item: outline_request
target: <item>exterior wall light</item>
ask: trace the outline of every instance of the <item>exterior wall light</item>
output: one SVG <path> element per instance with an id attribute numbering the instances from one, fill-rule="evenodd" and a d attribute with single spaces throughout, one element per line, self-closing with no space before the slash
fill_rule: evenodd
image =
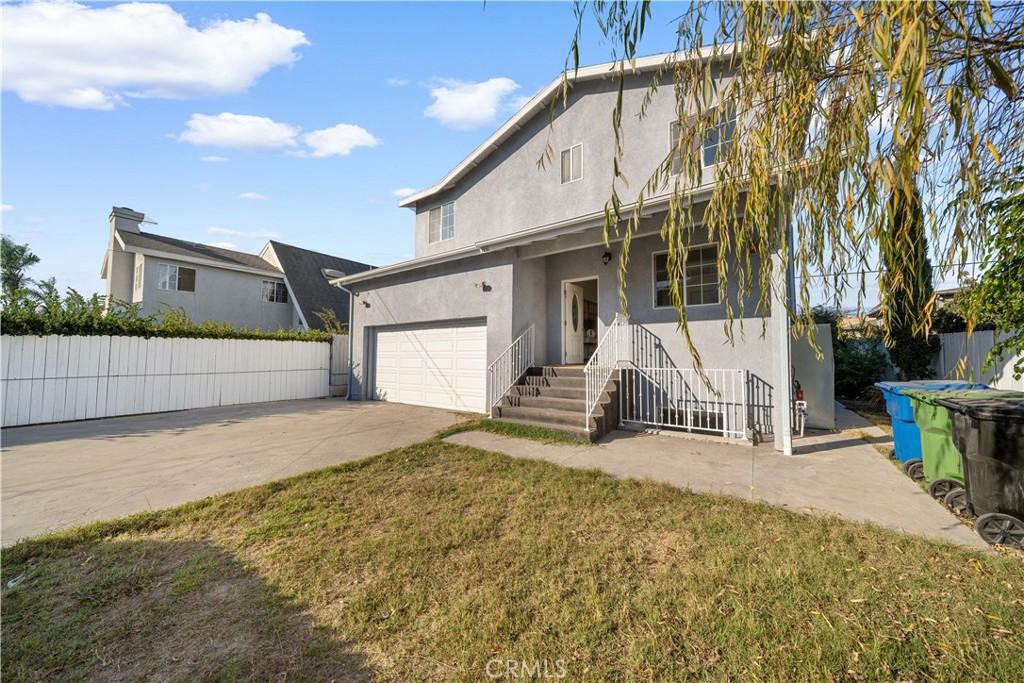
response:
<path id="1" fill-rule="evenodd" d="M 612 255 L 610 251 L 605 251 L 602 256 L 602 261 L 605 266 L 609 264 L 612 258 Z"/>

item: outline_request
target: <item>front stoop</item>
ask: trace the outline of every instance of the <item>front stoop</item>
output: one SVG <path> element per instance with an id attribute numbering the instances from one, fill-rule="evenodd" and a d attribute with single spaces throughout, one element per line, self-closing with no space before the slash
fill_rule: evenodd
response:
<path id="1" fill-rule="evenodd" d="M 507 422 L 525 424 L 556 430 L 578 438 L 595 440 L 618 424 L 617 380 L 609 380 L 589 421 L 590 432 L 583 427 L 583 419 L 585 411 L 585 380 L 582 366 L 543 366 L 530 368 L 517 384 L 511 387 L 492 412 L 492 417 Z"/>

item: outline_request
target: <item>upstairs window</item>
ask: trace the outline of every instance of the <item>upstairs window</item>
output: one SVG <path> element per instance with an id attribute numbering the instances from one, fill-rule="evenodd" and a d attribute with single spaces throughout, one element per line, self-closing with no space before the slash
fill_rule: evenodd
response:
<path id="1" fill-rule="evenodd" d="M 670 151 L 672 155 L 672 161 L 671 174 L 678 175 L 682 170 L 682 157 L 677 150 L 679 142 L 681 126 L 678 120 L 670 122 Z"/>
<path id="2" fill-rule="evenodd" d="M 737 121 L 736 112 L 723 112 L 720 116 L 718 123 L 707 131 L 702 147 L 702 161 L 705 168 L 713 166 L 718 163 L 733 140 Z"/>
<path id="3" fill-rule="evenodd" d="M 438 207 L 430 209 L 428 216 L 428 241 L 431 243 L 448 240 L 454 238 L 454 202 L 447 202 Z"/>
<path id="4" fill-rule="evenodd" d="M 264 302 L 281 303 L 288 303 L 288 295 L 287 288 L 283 282 L 268 281 L 264 280 L 262 283 L 262 298 Z"/>
<path id="5" fill-rule="evenodd" d="M 719 303 L 718 287 L 719 283 L 717 267 L 717 245 L 711 244 L 692 248 L 688 251 L 682 284 L 683 290 L 684 305 L 691 306 Z M 667 263 L 667 254 L 663 252 L 654 254 L 653 272 L 654 308 L 666 308 L 672 306 L 670 290 L 671 283 Z"/>
<path id="6" fill-rule="evenodd" d="M 195 269 L 182 267 L 172 264 L 160 263 L 158 266 L 158 277 L 157 284 L 158 288 L 162 290 L 195 292 L 195 281 L 196 273 Z"/>
<path id="7" fill-rule="evenodd" d="M 561 151 L 561 183 L 564 184 L 580 180 L 582 179 L 582 143 Z"/>

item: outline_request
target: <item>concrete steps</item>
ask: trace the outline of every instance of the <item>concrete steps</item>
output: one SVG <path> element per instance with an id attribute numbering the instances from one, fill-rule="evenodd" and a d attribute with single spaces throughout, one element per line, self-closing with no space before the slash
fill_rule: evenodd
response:
<path id="1" fill-rule="evenodd" d="M 582 366 L 541 366 L 530 368 L 521 380 L 509 390 L 494 409 L 493 417 L 499 420 L 547 428 L 562 432 L 578 438 L 595 439 L 617 424 L 617 385 L 611 381 L 599 400 L 598 406 L 586 422 L 589 431 L 583 426 L 586 405 L 585 392 L 585 380 Z"/>

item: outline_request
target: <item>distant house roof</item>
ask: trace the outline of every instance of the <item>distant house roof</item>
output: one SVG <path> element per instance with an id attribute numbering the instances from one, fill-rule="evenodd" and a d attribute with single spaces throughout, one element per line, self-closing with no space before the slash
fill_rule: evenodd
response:
<path id="1" fill-rule="evenodd" d="M 321 253 L 271 240 L 270 244 L 279 261 L 295 300 L 301 311 L 306 323 L 310 328 L 323 329 L 323 323 L 315 312 L 324 309 L 333 310 L 341 322 L 348 323 L 349 297 L 347 293 L 330 284 L 323 271 L 337 271 L 349 275 L 372 269 L 371 265 Z"/>
<path id="2" fill-rule="evenodd" d="M 256 255 L 149 233 L 118 230 L 117 234 L 126 246 L 163 252 L 174 255 L 217 261 L 230 265 L 272 272 L 281 272 L 273 264 Z"/>

